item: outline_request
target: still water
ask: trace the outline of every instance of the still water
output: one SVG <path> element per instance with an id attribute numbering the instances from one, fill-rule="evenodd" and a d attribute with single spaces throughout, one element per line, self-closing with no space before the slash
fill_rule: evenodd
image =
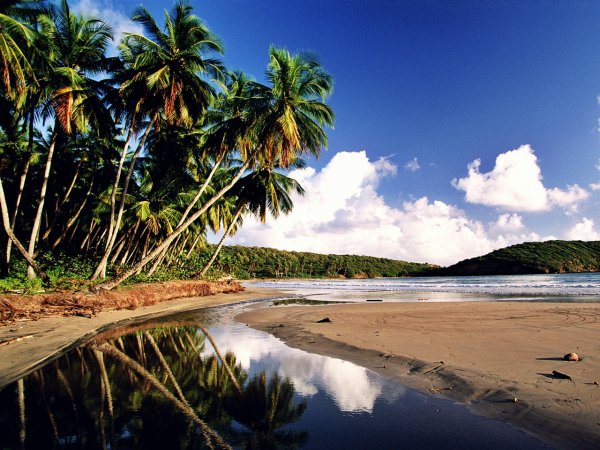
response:
<path id="1" fill-rule="evenodd" d="M 215 308 L 191 315 L 176 316 L 110 332 L 93 340 L 0 391 L 0 449 L 97 448 L 141 448 L 148 449 L 207 448 L 209 443 L 215 448 L 395 449 L 400 448 L 427 449 L 435 448 L 462 449 L 548 448 L 542 443 L 503 423 L 471 414 L 465 406 L 412 391 L 365 368 L 343 360 L 316 355 L 290 348 L 271 335 L 248 328 L 231 318 L 247 305 Z"/>

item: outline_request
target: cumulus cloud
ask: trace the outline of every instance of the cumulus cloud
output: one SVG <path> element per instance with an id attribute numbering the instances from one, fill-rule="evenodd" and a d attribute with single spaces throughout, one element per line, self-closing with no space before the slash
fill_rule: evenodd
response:
<path id="1" fill-rule="evenodd" d="M 578 240 L 591 241 L 600 240 L 600 232 L 596 231 L 594 221 L 590 219 L 584 217 L 582 221 L 573 226 L 566 234 L 566 238 L 570 240 Z"/>
<path id="2" fill-rule="evenodd" d="M 591 190 L 595 191 L 600 190 L 600 183 L 591 183 L 589 186 Z"/>
<path id="3" fill-rule="evenodd" d="M 543 184 L 541 170 L 538 164 L 537 158 L 531 146 L 524 145 L 516 149 L 500 154 L 496 159 L 494 168 L 489 172 L 480 172 L 481 160 L 477 159 L 468 165 L 468 177 L 453 180 L 452 184 L 456 189 L 464 191 L 466 202 L 496 207 L 509 211 L 534 212 L 550 211 L 554 206 L 562 207 L 569 213 L 575 212 L 579 203 L 589 197 L 589 192 L 577 185 L 567 186 L 566 191 L 558 188 L 547 189 Z"/>
<path id="4" fill-rule="evenodd" d="M 418 171 L 421 167 L 419 163 L 417 158 L 416 157 L 414 158 L 405 164 L 404 168 L 409 171 L 414 172 Z"/>
<path id="5" fill-rule="evenodd" d="M 113 44 L 108 53 L 115 56 L 118 53 L 117 46 L 122 38 L 124 33 L 128 32 L 133 33 L 144 34 L 140 25 L 131 21 L 114 0 L 78 0 L 73 4 L 72 9 L 77 13 L 100 18 L 113 28 L 114 38 Z"/>
<path id="6" fill-rule="evenodd" d="M 485 225 L 468 217 L 464 211 L 452 205 L 425 197 L 406 202 L 400 207 L 391 207 L 376 190 L 378 181 L 390 171 L 377 163 L 369 161 L 365 151 L 357 152 L 339 152 L 320 172 L 311 167 L 295 171 L 289 174 L 301 183 L 306 192 L 304 197 L 294 196 L 295 207 L 290 215 L 262 224 L 249 217 L 230 243 L 245 245 L 256 245 L 290 250 L 326 253 L 368 255 L 421 262 L 427 262 L 447 265 L 468 257 L 484 254 L 494 249 L 526 240 L 538 240 L 539 236 L 528 233 L 518 216 L 507 216 L 500 220 L 505 229 Z"/>

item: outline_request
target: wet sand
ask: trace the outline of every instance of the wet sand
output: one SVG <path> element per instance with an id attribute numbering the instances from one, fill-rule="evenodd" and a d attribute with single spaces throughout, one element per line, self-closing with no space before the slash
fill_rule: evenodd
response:
<path id="1" fill-rule="evenodd" d="M 486 302 L 453 302 L 449 303 L 392 303 L 278 307 L 256 309 L 237 315 L 237 320 L 281 338 L 288 344 L 311 352 L 350 360 L 385 375 L 397 378 L 402 384 L 429 394 L 442 396 L 466 403 L 476 412 L 508 422 L 554 445 L 564 448 L 597 448 L 600 436 L 600 305 L 576 303 Z M 576 352 L 584 359 L 579 362 L 567 362 L 561 358 L 568 352 Z M 572 380 L 558 378 L 552 371 L 568 374 Z M 328 317 L 332 323 L 315 323 Z"/>
<path id="2" fill-rule="evenodd" d="M 273 289 L 255 288 L 248 288 L 242 292 L 176 299 L 132 310 L 126 309 L 99 312 L 91 318 L 83 317 L 47 317 L 32 321 L 14 322 L 0 327 L 0 340 L 4 345 L 0 346 L 0 388 L 18 379 L 84 342 L 99 333 L 115 327 L 134 324 L 157 317 L 243 301 L 280 297 L 281 293 Z"/>

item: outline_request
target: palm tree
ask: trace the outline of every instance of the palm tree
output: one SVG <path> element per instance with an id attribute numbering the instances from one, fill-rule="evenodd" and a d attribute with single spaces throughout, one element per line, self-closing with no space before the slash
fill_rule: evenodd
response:
<path id="1" fill-rule="evenodd" d="M 3 95 L 19 104 L 18 97 L 25 92 L 26 86 L 31 79 L 35 79 L 34 70 L 27 57 L 28 49 L 33 43 L 35 36 L 35 32 L 18 18 L 27 11 L 19 7 L 24 1 L 10 1 L 0 7 L 0 83 Z"/>
<path id="2" fill-rule="evenodd" d="M 270 60 L 267 70 L 267 77 L 270 82 L 271 88 L 256 84 L 255 96 L 263 101 L 257 112 L 258 116 L 257 139 L 261 148 L 261 160 L 264 165 L 272 167 L 277 162 L 284 168 L 288 168 L 299 155 L 307 154 L 318 158 L 321 148 L 327 147 L 327 136 L 323 127 L 333 127 L 334 119 L 333 109 L 323 102 L 333 91 L 333 79 L 311 54 L 292 54 L 284 49 L 270 47 Z"/>
<path id="3" fill-rule="evenodd" d="M 304 195 L 304 190 L 297 181 L 281 173 L 268 169 L 262 169 L 251 173 L 241 179 L 239 183 L 232 190 L 233 194 L 237 196 L 237 205 L 234 214 L 208 262 L 200 272 L 199 276 L 204 276 L 214 262 L 224 244 L 226 237 L 234 233 L 243 212 L 253 213 L 262 223 L 266 223 L 267 210 L 275 220 L 282 213 L 287 215 L 292 211 L 293 201 L 289 194 L 293 191 L 300 195 Z M 293 162 L 296 168 L 304 166 L 302 160 L 298 159 Z"/>
<path id="4" fill-rule="evenodd" d="M 110 128 L 112 121 L 100 97 L 107 87 L 104 83 L 94 78 L 108 68 L 108 61 L 105 55 L 105 51 L 112 36 L 111 28 L 100 20 L 72 14 L 66 0 L 62 0 L 57 7 L 50 6 L 40 18 L 40 47 L 45 47 L 47 51 L 48 63 L 50 67 L 48 75 L 43 82 L 48 93 L 45 110 L 45 116 L 52 115 L 55 122 L 50 141 L 35 218 L 32 225 L 28 251 L 32 256 L 35 252 L 55 147 L 60 133 L 70 135 L 75 128 L 84 129 L 92 121 L 96 130 L 102 132 Z M 28 275 L 33 276 L 32 270 L 28 269 Z"/>
<path id="5" fill-rule="evenodd" d="M 286 50 L 270 48 L 270 62 L 267 73 L 272 86 L 268 87 L 254 83 L 251 90 L 252 95 L 246 103 L 245 117 L 234 142 L 235 148 L 228 148 L 231 152 L 238 151 L 244 162 L 230 182 L 219 190 L 199 208 L 182 222 L 151 252 L 117 277 L 97 286 L 98 289 L 112 289 L 132 275 L 139 272 L 144 266 L 162 253 L 171 243 L 235 185 L 249 167 L 260 162 L 260 167 L 273 168 L 278 161 L 284 169 L 289 167 L 298 156 L 307 153 L 318 157 L 321 148 L 327 144 L 327 138 L 324 127 L 333 125 L 334 115 L 330 107 L 323 102 L 333 89 L 332 78 L 313 57 L 306 55 L 292 55 Z"/>
<path id="6" fill-rule="evenodd" d="M 121 162 L 114 183 L 107 245 L 103 256 L 91 279 L 105 276 L 107 262 L 116 240 L 122 217 L 125 199 L 137 157 L 141 151 L 151 130 L 157 126 L 160 118 L 167 125 L 192 126 L 199 120 L 214 98 L 214 88 L 206 78 L 212 79 L 221 78 L 223 70 L 220 60 L 204 57 L 208 53 L 222 53 L 222 47 L 219 41 L 192 11 L 190 6 L 178 1 L 170 12 L 165 11 L 165 24 L 163 32 L 150 13 L 143 7 L 138 7 L 131 19 L 143 25 L 145 34 L 127 34 L 121 46 L 121 54 L 126 65 L 121 91 L 128 108 L 127 119 L 130 131 L 121 158 L 122 162 L 131 136 L 139 126 L 139 120 L 146 114 L 150 119 L 130 163 L 128 174 L 124 182 L 119 209 L 115 217 L 115 202 L 116 188 L 119 182 Z"/>

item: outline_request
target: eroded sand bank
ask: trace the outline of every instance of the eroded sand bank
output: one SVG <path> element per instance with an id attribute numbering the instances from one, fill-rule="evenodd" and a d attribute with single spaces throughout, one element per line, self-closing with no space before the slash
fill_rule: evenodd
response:
<path id="1" fill-rule="evenodd" d="M 472 406 L 475 411 L 509 422 L 539 437 L 563 448 L 597 448 L 600 436 L 600 304 L 507 302 L 454 302 L 450 303 L 394 303 L 275 307 L 244 312 L 236 319 L 255 328 L 270 332 L 286 341 L 290 345 L 312 352 L 347 359 L 386 375 L 398 378 L 403 384 L 421 391 L 462 401 Z M 579 362 L 565 362 L 561 357 L 567 352 L 576 352 L 584 359 Z M 568 374 L 572 380 L 558 378 L 552 371 Z M 327 316 L 332 323 L 315 323 Z"/>
<path id="2" fill-rule="evenodd" d="M 0 342 L 7 343 L 0 348 L 0 388 L 47 363 L 61 354 L 101 332 L 111 328 L 146 320 L 156 317 L 237 302 L 277 297 L 281 295 L 278 291 L 270 289 L 249 288 L 242 292 L 217 294 L 201 297 L 182 298 L 159 303 L 151 306 L 141 307 L 134 310 L 124 309 L 99 312 L 91 318 L 83 317 L 47 317 L 34 321 L 14 322 L 0 327 Z"/>

